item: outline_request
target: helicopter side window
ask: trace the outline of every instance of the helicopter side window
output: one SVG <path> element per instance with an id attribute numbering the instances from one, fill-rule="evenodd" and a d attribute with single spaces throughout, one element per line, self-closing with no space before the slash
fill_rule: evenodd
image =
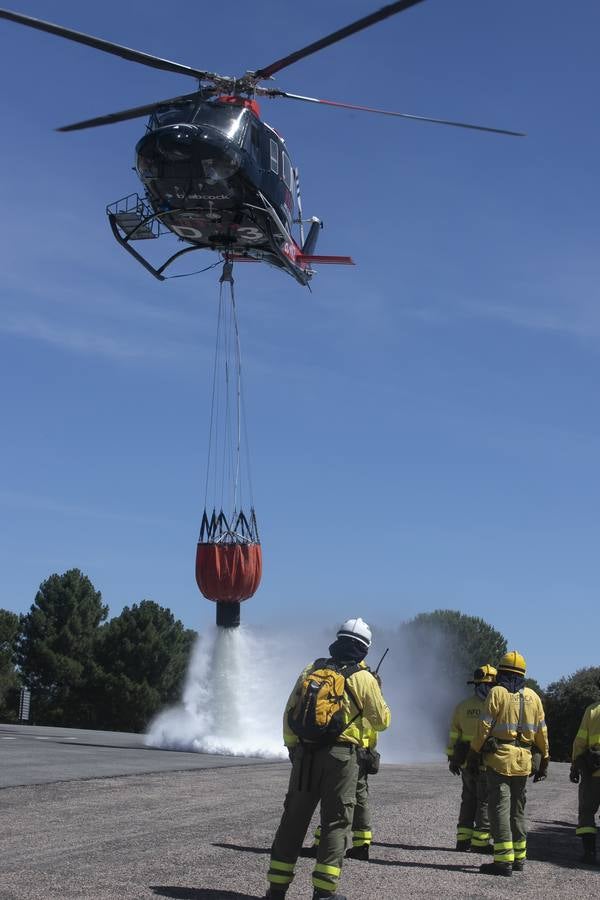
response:
<path id="1" fill-rule="evenodd" d="M 279 149 L 276 141 L 270 138 L 270 167 L 273 172 L 277 174 L 279 173 Z"/>
<path id="2" fill-rule="evenodd" d="M 292 169 L 290 160 L 285 151 L 282 155 L 282 175 L 284 182 L 291 192 L 293 187 L 292 176 Z"/>
<path id="3" fill-rule="evenodd" d="M 261 155 L 260 152 L 260 135 L 258 127 L 253 123 L 251 123 L 250 132 L 250 147 L 252 156 L 259 164 Z"/>

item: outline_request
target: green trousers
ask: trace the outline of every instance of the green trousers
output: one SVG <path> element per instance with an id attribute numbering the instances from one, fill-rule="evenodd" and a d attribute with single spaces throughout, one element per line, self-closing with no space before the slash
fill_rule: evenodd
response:
<path id="1" fill-rule="evenodd" d="M 462 791 L 457 830 L 457 841 L 465 841 L 470 840 L 471 846 L 475 849 L 486 847 L 490 840 L 490 828 L 488 814 L 488 794 L 486 770 L 480 770 L 477 774 L 465 768 L 461 771 L 462 779 Z"/>
<path id="2" fill-rule="evenodd" d="M 267 879 L 272 886 L 283 892 L 293 880 L 295 864 L 316 806 L 321 802 L 321 834 L 312 878 L 313 886 L 321 891 L 335 892 L 341 872 L 347 833 L 353 819 L 359 771 L 355 745 L 337 744 L 332 747 L 310 750 L 300 747 L 295 751 L 288 790 L 284 803 L 284 812 L 272 846 L 270 866 Z"/>
<path id="3" fill-rule="evenodd" d="M 353 847 L 368 846 L 372 843 L 372 834 L 369 801 L 369 796 L 368 775 L 361 770 L 357 781 L 356 796 L 356 802 L 353 815 L 352 824 L 352 839 Z"/>
<path id="4" fill-rule="evenodd" d="M 511 776 L 501 775 L 494 770 L 488 767 L 486 771 L 488 792 L 488 808 L 494 847 L 494 862 L 512 862 L 525 860 L 526 854 L 527 824 L 525 814 L 527 776 Z"/>
<path id="5" fill-rule="evenodd" d="M 586 834 L 597 834 L 597 829 L 595 822 L 595 817 L 600 805 L 600 777 L 595 777 L 587 773 L 583 773 L 579 784 L 578 795 L 578 825 L 575 833 L 579 836 Z"/>
<path id="6" fill-rule="evenodd" d="M 353 847 L 369 846 L 372 842 L 372 833 L 370 817 L 369 798 L 368 776 L 359 766 L 359 774 L 357 782 L 356 795 L 356 800 L 352 822 L 352 843 Z M 321 824 L 319 824 L 315 830 L 314 839 L 314 846 L 318 847 L 321 840 Z"/>

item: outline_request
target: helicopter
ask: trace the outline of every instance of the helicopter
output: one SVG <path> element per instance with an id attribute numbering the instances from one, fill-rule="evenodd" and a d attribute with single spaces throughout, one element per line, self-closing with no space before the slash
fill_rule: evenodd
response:
<path id="1" fill-rule="evenodd" d="M 524 133 L 462 122 L 431 118 L 301 95 L 261 84 L 288 66 L 377 23 L 420 4 L 424 0 L 400 0 L 379 9 L 263 67 L 234 78 L 190 67 L 48 22 L 0 8 L 0 18 L 47 32 L 142 65 L 193 77 L 199 86 L 191 93 L 116 112 L 58 128 L 63 133 L 149 116 L 145 132 L 135 147 L 136 170 L 143 187 L 143 196 L 136 192 L 106 206 L 111 230 L 118 243 L 158 280 L 165 280 L 165 271 L 186 253 L 205 249 L 219 252 L 226 261 L 265 262 L 290 274 L 303 286 L 309 285 L 316 264 L 354 265 L 352 257 L 315 255 L 322 222 L 318 217 L 303 218 L 298 168 L 294 168 L 284 139 L 262 119 L 257 98 L 280 98 L 517 137 Z M 156 268 L 137 248 L 140 242 L 155 239 L 170 232 L 186 244 Z M 298 225 L 298 240 L 294 236 L 294 225 Z"/>

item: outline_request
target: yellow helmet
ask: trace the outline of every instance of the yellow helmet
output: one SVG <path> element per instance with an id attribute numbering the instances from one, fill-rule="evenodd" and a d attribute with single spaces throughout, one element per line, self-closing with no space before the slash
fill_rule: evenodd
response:
<path id="1" fill-rule="evenodd" d="M 497 674 L 497 669 L 489 664 L 487 664 L 475 669 L 473 676 L 473 680 L 466 683 L 471 684 L 483 684 L 487 683 L 489 684 L 493 683 Z"/>
<path id="2" fill-rule="evenodd" d="M 517 651 L 513 650 L 506 653 L 501 660 L 498 667 L 501 670 L 515 674 L 521 675 L 525 675 L 526 669 L 526 662 L 523 656 Z"/>

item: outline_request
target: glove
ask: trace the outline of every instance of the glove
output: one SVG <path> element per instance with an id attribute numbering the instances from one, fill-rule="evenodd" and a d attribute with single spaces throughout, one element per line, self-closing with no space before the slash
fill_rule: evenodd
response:
<path id="1" fill-rule="evenodd" d="M 570 769 L 569 776 L 570 781 L 575 784 L 578 784 L 580 780 L 580 773 L 579 769 L 572 765 Z"/>
<path id="2" fill-rule="evenodd" d="M 451 759 L 449 759 L 449 770 L 452 774 L 457 776 L 461 774 L 461 769 L 460 765 Z"/>
<path id="3" fill-rule="evenodd" d="M 549 761 L 548 757 L 541 759 L 538 771 L 534 774 L 533 778 L 533 782 L 536 783 L 546 779 L 547 775 Z"/>
<path id="4" fill-rule="evenodd" d="M 481 757 L 479 753 L 470 748 L 467 755 L 465 762 L 466 767 L 470 772 L 474 773 L 478 772 L 481 766 Z"/>

